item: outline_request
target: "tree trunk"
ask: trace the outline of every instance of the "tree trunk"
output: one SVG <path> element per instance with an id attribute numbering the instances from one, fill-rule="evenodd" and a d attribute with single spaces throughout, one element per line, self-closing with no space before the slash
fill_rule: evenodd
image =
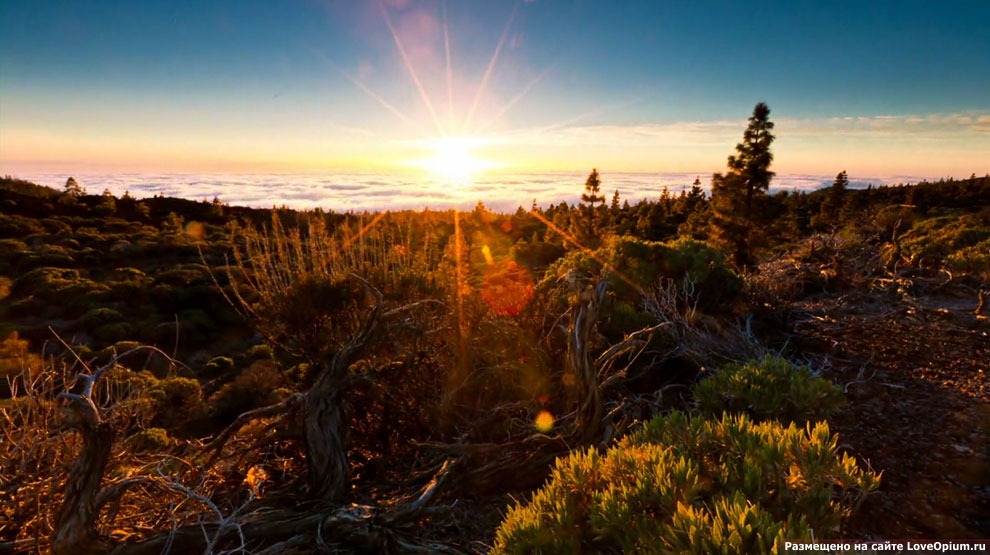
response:
<path id="1" fill-rule="evenodd" d="M 591 336 L 597 322 L 600 308 L 603 301 L 607 281 L 603 278 L 599 283 L 582 293 L 581 304 L 573 309 L 567 332 L 568 336 L 567 349 L 568 371 L 572 373 L 573 382 L 571 390 L 571 402 L 577 405 L 575 433 L 581 443 L 588 443 L 597 437 L 603 414 L 603 407 L 599 389 L 597 368 L 591 359 L 590 348 Z"/>
<path id="2" fill-rule="evenodd" d="M 346 439 L 346 431 L 341 410 L 340 393 L 352 363 L 362 352 L 379 324 L 382 308 L 381 293 L 373 289 L 378 301 L 362 328 L 347 345 L 337 351 L 328 364 L 324 364 L 314 384 L 306 394 L 303 431 L 311 498 L 326 502 L 338 500 L 346 493 L 349 485 L 349 472 Z"/>
<path id="3" fill-rule="evenodd" d="M 341 498 L 346 491 L 349 481 L 349 473 L 345 433 L 340 406 L 340 389 L 342 376 L 335 376 L 331 370 L 324 373 L 307 394 L 304 417 L 304 439 L 310 489 L 310 497 L 325 501 L 332 501 Z"/>
<path id="4" fill-rule="evenodd" d="M 106 553 L 109 547 L 106 539 L 101 537 L 96 529 L 97 512 L 94 504 L 110 454 L 115 432 L 108 423 L 91 421 L 78 426 L 84 440 L 79 457 L 70 471 L 65 486 L 63 503 L 59 510 L 55 523 L 51 546 L 53 555 L 94 555 Z"/>

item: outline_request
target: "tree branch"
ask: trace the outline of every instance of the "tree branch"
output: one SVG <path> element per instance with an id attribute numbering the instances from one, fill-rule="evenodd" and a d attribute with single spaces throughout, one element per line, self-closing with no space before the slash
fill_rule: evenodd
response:
<path id="1" fill-rule="evenodd" d="M 207 463 L 208 467 L 213 465 L 229 439 L 248 423 L 253 420 L 281 414 L 301 405 L 305 397 L 302 393 L 297 392 L 276 404 L 247 411 L 239 415 L 233 422 L 211 441 L 200 449 L 203 453 L 213 451 Z"/>

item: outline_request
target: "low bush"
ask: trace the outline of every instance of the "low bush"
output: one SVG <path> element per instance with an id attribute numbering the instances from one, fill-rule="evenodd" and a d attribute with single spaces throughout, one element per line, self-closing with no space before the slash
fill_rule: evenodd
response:
<path id="1" fill-rule="evenodd" d="M 743 298 L 743 283 L 740 277 L 727 266 L 722 254 L 703 243 L 685 238 L 667 242 L 647 241 L 630 237 L 612 237 L 594 253 L 575 251 L 555 262 L 537 287 L 537 294 L 553 305 L 561 305 L 564 299 L 554 299 L 552 291 L 561 278 L 572 273 L 584 278 L 608 273 L 612 303 L 603 314 L 600 330 L 607 337 L 616 338 L 656 321 L 642 309 L 643 297 L 656 283 L 665 280 L 690 289 L 700 311 L 713 314 L 732 313 Z"/>
<path id="2" fill-rule="evenodd" d="M 169 377 L 155 382 L 151 387 L 148 394 L 154 401 L 155 414 L 152 423 L 155 425 L 170 429 L 174 429 L 181 424 L 205 415 L 205 405 L 200 384 L 195 379 L 179 377 Z"/>
<path id="3" fill-rule="evenodd" d="M 22 241 L 17 239 L 6 238 L 4 239 L 0 239 L 0 254 L 5 257 L 25 254 L 30 252 L 30 248 Z"/>
<path id="4" fill-rule="evenodd" d="M 756 423 L 744 415 L 724 415 L 717 421 L 675 413 L 653 419 L 643 429 L 601 454 L 592 448 L 558 460 L 549 483 L 528 501 L 511 508 L 496 534 L 494 554 L 525 553 L 761 553 L 783 550 L 782 541 L 837 536 L 842 522 L 879 482 L 879 476 L 860 470 L 852 457 L 836 452 L 837 439 L 823 421 L 803 429 L 774 422 Z"/>
<path id="5" fill-rule="evenodd" d="M 723 412 L 744 413 L 757 420 L 779 419 L 783 422 L 802 423 L 829 417 L 846 402 L 842 391 L 831 382 L 812 375 L 805 369 L 794 365 L 779 357 L 767 356 L 760 360 L 755 360 L 742 364 L 730 364 L 722 367 L 698 383 L 694 390 L 697 407 L 703 414 L 717 416 Z"/>
<path id="6" fill-rule="evenodd" d="M 13 290 L 15 294 L 27 295 L 32 294 L 41 296 L 51 294 L 80 280 L 80 276 L 78 270 L 53 267 L 38 267 L 23 274 L 14 281 Z"/>
<path id="7" fill-rule="evenodd" d="M 683 238 L 668 242 L 647 241 L 631 237 L 615 237 L 607 240 L 606 244 L 591 255 L 582 251 L 576 251 L 557 261 L 548 272 L 548 277 L 555 280 L 570 271 L 576 271 L 584 275 L 593 275 L 601 272 L 603 264 L 607 264 L 611 272 L 611 289 L 621 298 L 635 299 L 659 279 L 667 278 L 679 283 L 687 276 L 697 289 L 698 295 L 705 308 L 713 309 L 725 303 L 736 300 L 742 293 L 743 281 L 726 264 L 723 254 L 703 243 L 687 238 Z"/>
<path id="8" fill-rule="evenodd" d="M 246 351 L 245 356 L 248 360 L 271 359 L 275 357 L 271 347 L 266 344 L 258 344 L 252 346 Z"/>
<path id="9" fill-rule="evenodd" d="M 134 335 L 134 325 L 128 322 L 119 321 L 102 325 L 93 330 L 92 334 L 98 345 L 108 345 L 125 340 Z"/>
<path id="10" fill-rule="evenodd" d="M 983 279 L 990 279 L 990 238 L 975 245 L 959 249 L 948 256 L 948 266 L 952 271 L 965 272 L 972 274 Z"/>
<path id="11" fill-rule="evenodd" d="M 80 330 L 94 330 L 102 326 L 120 322 L 124 320 L 124 316 L 118 311 L 110 308 L 103 307 L 101 308 L 91 309 L 84 314 L 77 320 L 76 325 Z"/>
<path id="12" fill-rule="evenodd" d="M 280 398 L 276 392 L 285 385 L 286 380 L 274 361 L 261 359 L 256 361 L 243 371 L 231 382 L 225 385 L 213 395 L 210 401 L 213 419 L 222 425 L 233 421 L 237 416 L 246 411 L 278 402 Z"/>
<path id="13" fill-rule="evenodd" d="M 233 370 L 234 366 L 234 362 L 232 358 L 223 356 L 219 356 L 213 358 L 206 363 L 204 369 L 209 377 L 217 377 Z"/>
<path id="14" fill-rule="evenodd" d="M 24 378 L 31 379 L 42 370 L 42 358 L 30 351 L 28 341 L 20 338 L 15 330 L 0 341 L 0 399 L 9 398 L 13 392 L 11 388 L 15 389 L 23 385 Z"/>
<path id="15" fill-rule="evenodd" d="M 178 442 L 169 436 L 167 431 L 161 428 L 150 428 L 138 432 L 127 438 L 124 442 L 125 447 L 134 452 L 147 453 L 159 453 L 167 451 Z"/>
<path id="16" fill-rule="evenodd" d="M 543 271 L 554 262 L 563 256 L 566 252 L 563 246 L 556 244 L 539 241 L 531 242 L 520 241 L 511 248 L 510 254 L 513 260 L 522 266 L 532 271 Z"/>

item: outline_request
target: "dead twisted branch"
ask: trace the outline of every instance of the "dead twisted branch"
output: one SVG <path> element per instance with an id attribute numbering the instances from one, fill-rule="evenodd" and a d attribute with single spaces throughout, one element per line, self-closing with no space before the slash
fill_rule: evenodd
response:
<path id="1" fill-rule="evenodd" d="M 445 462 L 419 494 L 384 511 L 370 506 L 333 506 L 350 488 L 345 428 L 341 414 L 340 393 L 351 367 L 382 327 L 386 316 L 402 315 L 405 307 L 385 312 L 381 292 L 357 276 L 376 301 L 360 328 L 319 371 L 309 391 L 292 395 L 278 404 L 246 412 L 201 450 L 209 455 L 207 469 L 216 461 L 226 442 L 248 423 L 259 418 L 280 417 L 299 408 L 303 413 L 303 436 L 308 468 L 309 497 L 319 501 L 311 511 L 255 510 L 243 515 L 239 509 L 227 515 L 207 496 L 169 477 L 132 477 L 101 489 L 115 433 L 92 398 L 97 383 L 118 361 L 135 350 L 124 353 L 94 371 L 79 373 L 71 387 L 57 396 L 67 402 L 64 425 L 81 432 L 82 449 L 67 478 L 63 503 L 59 509 L 51 544 L 54 554 L 138 554 L 187 551 L 215 553 L 231 549 L 239 552 L 249 545 L 276 551 L 321 542 L 382 553 L 458 552 L 453 547 L 418 540 L 406 530 L 433 498 L 453 466 Z M 138 485 L 167 490 L 193 500 L 208 509 L 195 524 L 186 524 L 135 543 L 120 542 L 98 532 L 100 509 Z"/>
<path id="2" fill-rule="evenodd" d="M 164 353 L 152 347 L 136 347 L 114 357 L 106 364 L 92 371 L 87 368 L 77 375 L 71 389 L 59 393 L 58 398 L 67 400 L 68 404 L 62 418 L 62 427 L 80 432 L 83 442 L 82 450 L 71 469 L 65 483 L 63 502 L 57 514 L 51 544 L 52 551 L 55 555 L 66 554 L 94 554 L 106 553 L 111 544 L 97 532 L 97 521 L 101 507 L 116 496 L 122 494 L 127 486 L 115 485 L 106 490 L 100 488 L 113 443 L 115 432 L 112 426 L 104 420 L 100 411 L 93 399 L 94 388 L 98 380 L 121 359 L 140 350 L 151 350 L 168 358 Z"/>

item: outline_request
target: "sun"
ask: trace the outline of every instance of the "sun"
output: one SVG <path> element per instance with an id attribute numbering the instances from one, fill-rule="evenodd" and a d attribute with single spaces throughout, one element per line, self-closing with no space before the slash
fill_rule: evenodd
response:
<path id="1" fill-rule="evenodd" d="M 449 136 L 427 141 L 424 149 L 433 153 L 431 157 L 416 163 L 434 175 L 448 182 L 459 184 L 469 183 L 480 173 L 495 166 L 492 162 L 479 158 L 474 151 L 485 143 L 477 137 L 455 136 Z"/>

